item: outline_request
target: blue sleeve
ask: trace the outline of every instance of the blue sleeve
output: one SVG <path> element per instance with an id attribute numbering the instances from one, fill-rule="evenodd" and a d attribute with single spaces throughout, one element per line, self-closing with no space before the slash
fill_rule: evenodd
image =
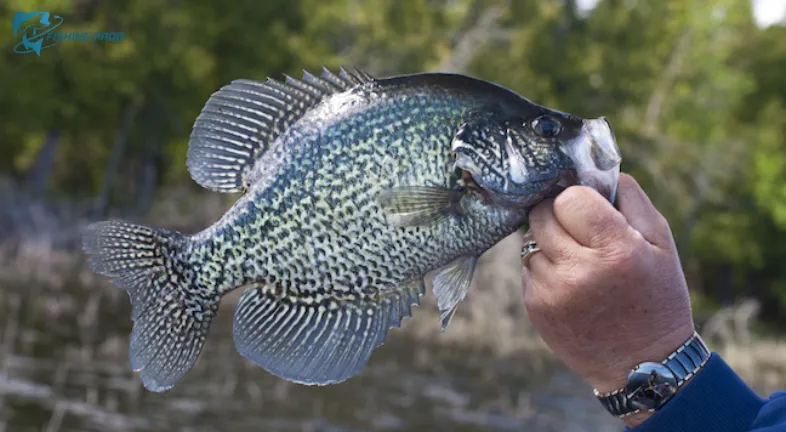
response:
<path id="1" fill-rule="evenodd" d="M 632 429 L 627 427 L 622 428 L 624 432 L 697 432 L 702 431 L 725 432 L 786 432 L 786 391 L 773 393 L 768 399 L 761 398 L 739 377 L 717 353 L 713 353 L 704 368 L 670 401 L 659 411 L 640 425 Z"/>
<path id="2" fill-rule="evenodd" d="M 781 432 L 786 431 L 786 391 L 779 391 L 772 394 L 768 401 L 760 411 L 757 416 L 751 427 L 751 432 Z"/>

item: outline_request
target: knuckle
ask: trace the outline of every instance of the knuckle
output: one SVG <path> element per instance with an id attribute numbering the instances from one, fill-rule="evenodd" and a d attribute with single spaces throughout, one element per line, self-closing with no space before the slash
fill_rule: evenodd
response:
<path id="1" fill-rule="evenodd" d="M 553 206 L 555 212 L 567 213 L 574 211 L 576 206 L 577 207 L 581 205 L 577 204 L 583 202 L 588 192 L 585 187 L 579 186 L 570 186 L 558 195 L 554 200 Z"/>
<path id="2" fill-rule="evenodd" d="M 570 292 L 581 292 L 583 288 L 593 283 L 593 272 L 584 271 L 576 262 L 567 266 L 562 266 L 559 271 L 559 275 L 563 286 Z"/>
<path id="3" fill-rule="evenodd" d="M 656 221 L 656 223 L 658 228 L 664 235 L 671 236 L 671 230 L 670 225 L 667 219 L 660 213 L 659 212 Z"/>
<path id="4" fill-rule="evenodd" d="M 622 213 L 614 211 L 616 212 L 610 212 L 601 220 L 602 228 L 608 229 L 610 232 L 621 233 L 617 227 L 629 226 L 627 219 Z"/>
<path id="5" fill-rule="evenodd" d="M 553 246 L 554 259 L 564 266 L 575 266 L 577 259 L 577 254 L 575 250 L 569 246 L 565 244 L 560 244 Z"/>
<path id="6" fill-rule="evenodd" d="M 637 266 L 644 258 L 646 250 L 646 242 L 640 234 L 628 240 L 616 243 L 605 255 L 604 260 L 607 266 L 617 270 L 626 269 Z"/>
<path id="7" fill-rule="evenodd" d="M 620 228 L 628 226 L 627 220 L 620 212 L 609 212 L 602 217 L 598 217 L 593 220 L 593 225 L 591 228 L 589 237 L 591 244 L 604 245 L 613 245 L 624 239 L 625 235 L 625 230 Z"/>

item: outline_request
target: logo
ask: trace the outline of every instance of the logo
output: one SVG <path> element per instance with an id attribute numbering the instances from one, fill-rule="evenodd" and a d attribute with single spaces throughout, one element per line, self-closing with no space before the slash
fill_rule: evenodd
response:
<path id="1" fill-rule="evenodd" d="M 54 31 L 63 24 L 63 17 L 52 15 L 48 12 L 16 12 L 12 24 L 14 39 L 19 42 L 13 47 L 13 51 L 18 54 L 36 53 L 39 57 L 43 49 L 49 48 L 65 41 L 86 42 L 92 41 L 119 42 L 125 38 L 123 32 L 73 32 Z"/>
<path id="2" fill-rule="evenodd" d="M 22 54 L 35 52 L 39 57 L 42 49 L 48 48 L 57 44 L 56 38 L 45 38 L 63 23 L 63 18 L 58 16 L 50 17 L 50 12 L 16 12 L 13 21 L 12 26 L 15 39 L 19 40 L 21 35 L 21 40 L 18 44 L 14 46 L 14 52 Z"/>

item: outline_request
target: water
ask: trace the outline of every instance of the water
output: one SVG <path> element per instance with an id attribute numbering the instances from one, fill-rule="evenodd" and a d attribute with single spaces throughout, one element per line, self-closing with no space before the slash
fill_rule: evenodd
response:
<path id="1" fill-rule="evenodd" d="M 232 307 L 221 310 L 198 364 L 175 389 L 160 394 L 146 391 L 128 366 L 127 347 L 130 326 L 128 301 L 124 293 L 110 287 L 65 286 L 58 289 L 0 284 L 0 432 L 113 431 L 309 431 L 318 432 L 401 431 L 620 431 L 620 424 L 601 409 L 587 385 L 557 364 L 543 364 L 523 356 L 501 360 L 480 352 L 456 348 L 419 346 L 402 331 L 394 331 L 386 344 L 375 353 L 364 372 L 343 384 L 325 387 L 309 387 L 282 381 L 248 362 L 235 352 L 231 337 Z M 437 325 L 416 312 L 415 319 L 405 321 L 405 326 Z"/>

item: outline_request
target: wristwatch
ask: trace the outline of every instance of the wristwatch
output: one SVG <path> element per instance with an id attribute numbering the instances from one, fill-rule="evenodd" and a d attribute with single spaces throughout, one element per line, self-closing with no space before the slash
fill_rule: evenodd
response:
<path id="1" fill-rule="evenodd" d="M 661 362 L 644 362 L 634 367 L 629 373 L 626 386 L 611 392 L 601 393 L 594 389 L 594 393 L 601 403 L 611 414 L 620 418 L 640 412 L 655 412 L 663 406 L 679 391 L 681 387 L 703 367 L 710 358 L 711 353 L 699 335 L 695 332 L 688 340 Z"/>

